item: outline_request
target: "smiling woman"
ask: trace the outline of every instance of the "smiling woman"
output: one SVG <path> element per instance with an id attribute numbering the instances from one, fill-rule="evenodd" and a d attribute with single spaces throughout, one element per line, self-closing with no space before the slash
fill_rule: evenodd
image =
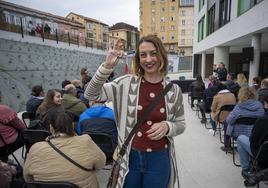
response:
<path id="1" fill-rule="evenodd" d="M 122 56 L 123 52 L 116 47 L 110 48 L 106 56 L 106 60 L 99 68 L 86 89 L 85 95 L 89 100 L 108 101 L 113 101 L 113 105 L 118 132 L 118 144 L 119 150 L 137 122 L 137 120 L 142 118 L 147 108 L 152 102 L 164 89 L 170 82 L 166 77 L 168 61 L 166 51 L 160 39 L 154 35 L 149 35 L 142 38 L 139 42 L 138 48 L 135 55 L 134 71 L 134 75 L 126 75 L 118 78 L 108 83 L 105 82 L 117 64 L 119 58 Z M 132 188 L 141 187 L 139 188 L 149 187 L 162 188 L 166 187 L 173 188 L 176 181 L 178 182 L 177 171 L 177 167 L 173 137 L 183 133 L 185 128 L 183 103 L 181 90 L 178 85 L 173 84 L 171 89 L 164 98 L 162 98 L 138 129 L 129 143 L 126 147 L 125 155 L 129 157 L 123 157 L 116 187 Z"/>

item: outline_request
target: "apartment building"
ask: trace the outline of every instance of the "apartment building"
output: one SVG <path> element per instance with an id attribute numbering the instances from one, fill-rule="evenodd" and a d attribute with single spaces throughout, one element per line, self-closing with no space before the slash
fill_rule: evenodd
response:
<path id="1" fill-rule="evenodd" d="M 192 70 L 192 54 L 193 32 L 194 25 L 193 18 L 193 10 L 194 0 L 140 0 L 140 28 L 141 36 L 152 34 L 156 34 L 162 41 L 166 49 L 170 55 L 174 56 L 173 59 L 177 56 L 180 56 L 176 58 L 179 59 L 179 70 Z"/>
<path id="2" fill-rule="evenodd" d="M 268 77 L 268 29 L 268 0 L 200 0 L 195 2 L 195 21 L 194 46 L 193 50 L 194 56 L 194 75 L 200 74 L 204 77 L 208 77 L 213 71 L 213 65 L 222 62 L 225 64 L 229 72 L 238 73 L 245 73 L 250 83 L 251 83 L 253 77 L 259 75 L 263 77 Z"/>
<path id="3" fill-rule="evenodd" d="M 91 47 L 100 49 L 104 49 L 104 50 L 108 49 L 108 35 L 109 37 L 108 30 L 108 25 L 99 21 L 95 19 L 90 18 L 71 12 L 65 17 L 73 21 L 75 21 L 82 24 L 84 26 L 86 35 L 86 42 L 88 47 Z"/>
<path id="4" fill-rule="evenodd" d="M 129 51 L 134 50 L 136 50 L 137 45 L 139 41 L 139 33 L 138 28 L 128 24 L 121 22 L 119 23 L 117 23 L 109 28 L 109 42 L 115 44 L 118 39 L 123 39 L 125 42 L 125 50 Z"/>

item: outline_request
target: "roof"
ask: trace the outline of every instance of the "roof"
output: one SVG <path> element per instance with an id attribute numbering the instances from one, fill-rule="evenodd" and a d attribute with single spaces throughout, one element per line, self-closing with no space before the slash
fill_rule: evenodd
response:
<path id="1" fill-rule="evenodd" d="M 8 2 L 0 0 L 0 5 L 2 9 L 19 13 L 31 16 L 37 17 L 43 19 L 52 20 L 56 22 L 60 22 L 65 24 L 79 26 L 79 27 L 83 27 L 83 25 L 82 24 L 75 21 L 75 22 L 71 20 L 64 17 L 41 11 L 39 11 L 39 10 L 26 7 Z"/>
<path id="2" fill-rule="evenodd" d="M 71 12 L 65 17 L 67 17 L 71 14 L 73 14 L 77 16 L 81 17 L 86 20 L 89 21 L 101 24 L 107 26 L 108 26 L 108 25 L 98 20 L 84 16 L 73 12 Z"/>
<path id="3" fill-rule="evenodd" d="M 139 32 L 138 29 L 138 28 L 123 22 L 118 22 L 120 23 L 117 23 L 114 25 L 110 27 L 109 26 L 109 31 L 113 30 L 117 30 L 124 29 L 132 31 Z"/>

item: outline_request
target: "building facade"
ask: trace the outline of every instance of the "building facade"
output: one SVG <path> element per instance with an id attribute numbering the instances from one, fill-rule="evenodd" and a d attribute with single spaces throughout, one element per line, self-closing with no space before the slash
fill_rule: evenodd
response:
<path id="1" fill-rule="evenodd" d="M 18 5 L 4 1 L 0 1 L 0 20 L 2 29 L 7 29 L 14 32 L 21 32 L 21 29 L 24 34 L 30 34 L 36 36 L 40 35 L 37 31 L 37 26 L 40 26 L 41 30 L 40 33 L 46 33 L 48 38 L 55 38 L 57 34 L 58 39 L 67 42 L 69 37 L 70 41 L 76 40 L 72 42 L 78 43 L 82 45 L 85 44 L 85 34 L 84 30 L 83 25 L 77 22 L 74 22 L 64 17 L 59 16 L 26 7 Z M 47 32 L 45 29 L 46 26 L 50 28 Z M 31 34 L 31 30 L 33 31 Z"/>
<path id="2" fill-rule="evenodd" d="M 200 0 L 195 2 L 195 22 L 194 45 L 193 51 L 194 55 L 194 74 L 201 74 L 203 77 L 207 77 L 213 73 L 213 65 L 222 62 L 226 65 L 227 71 L 235 73 L 245 73 L 250 83 L 251 83 L 253 77 L 257 76 L 268 77 L 268 53 L 267 55 L 268 47 L 268 10 L 268 1 L 264 0 Z"/>
<path id="3" fill-rule="evenodd" d="M 137 28 L 131 25 L 121 22 L 119 23 L 117 23 L 109 28 L 109 42 L 115 44 L 118 39 L 123 39 L 125 42 L 125 50 L 128 51 L 136 50 L 138 42 L 139 42 L 139 32 Z"/>
<path id="4" fill-rule="evenodd" d="M 73 21 L 75 21 L 82 24 L 84 26 L 86 35 L 85 39 L 88 47 L 91 47 L 105 50 L 108 49 L 108 25 L 99 21 L 95 19 L 90 18 L 71 12 L 65 17 Z"/>
<path id="5" fill-rule="evenodd" d="M 193 40 L 194 16 L 193 12 L 194 0 L 140 0 L 140 28 L 141 36 L 152 34 L 156 34 L 162 41 L 166 49 L 171 56 L 177 55 L 179 60 L 178 67 L 174 69 L 174 65 L 172 70 L 176 72 L 179 70 L 192 70 L 192 50 Z"/>

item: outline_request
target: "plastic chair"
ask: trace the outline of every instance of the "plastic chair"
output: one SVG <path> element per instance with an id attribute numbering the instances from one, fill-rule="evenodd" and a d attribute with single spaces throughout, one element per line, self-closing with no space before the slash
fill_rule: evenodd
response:
<path id="1" fill-rule="evenodd" d="M 26 149 L 26 153 L 24 159 L 26 159 L 27 153 L 28 153 L 30 148 L 34 143 L 42 141 L 46 141 L 45 140 L 50 134 L 48 131 L 44 130 L 36 130 L 28 129 L 24 129 L 22 133 L 24 141 L 24 142 Z"/>
<path id="2" fill-rule="evenodd" d="M 29 123 L 25 123 L 27 122 L 24 120 L 28 119 L 30 121 L 35 119 L 36 118 L 36 114 L 34 113 L 27 112 L 23 112 L 22 115 L 22 119 L 26 127 L 28 127 Z"/>
<path id="3" fill-rule="evenodd" d="M 108 134 L 104 133 L 96 133 L 88 131 L 86 133 L 90 136 L 97 146 L 105 153 L 106 157 L 106 163 L 107 165 L 111 164 L 113 160 L 112 156 L 114 151 L 116 147 L 116 145 L 114 144 L 112 136 Z"/>
<path id="4" fill-rule="evenodd" d="M 30 182 L 26 183 L 26 187 L 29 188 L 79 188 L 78 186 L 72 183 L 68 182 L 53 182 L 37 181 L 33 181 L 35 182 Z"/>
<path id="5" fill-rule="evenodd" d="M 221 106 L 219 113 L 217 117 L 217 121 L 216 119 L 217 125 L 215 126 L 217 126 L 215 131 L 214 132 L 214 137 L 216 133 L 216 131 L 219 131 L 220 142 L 223 143 L 222 138 L 221 131 L 223 130 L 222 126 L 224 122 L 225 121 L 220 121 L 220 118 L 223 112 L 229 112 L 229 113 L 234 109 L 235 105 L 225 105 Z"/>
<path id="6" fill-rule="evenodd" d="M 239 118 L 234 122 L 233 127 L 233 131 L 237 125 L 238 127 L 240 123 L 241 124 L 251 126 L 253 127 L 255 123 L 258 118 L 254 117 L 242 117 L 240 118 Z M 234 144 L 235 146 L 235 141 L 237 137 L 235 137 L 232 135 L 231 134 L 229 142 L 231 141 L 232 152 L 233 158 L 233 164 L 238 167 L 240 167 L 240 166 L 237 162 L 236 164 L 235 157 L 235 149 Z"/>

